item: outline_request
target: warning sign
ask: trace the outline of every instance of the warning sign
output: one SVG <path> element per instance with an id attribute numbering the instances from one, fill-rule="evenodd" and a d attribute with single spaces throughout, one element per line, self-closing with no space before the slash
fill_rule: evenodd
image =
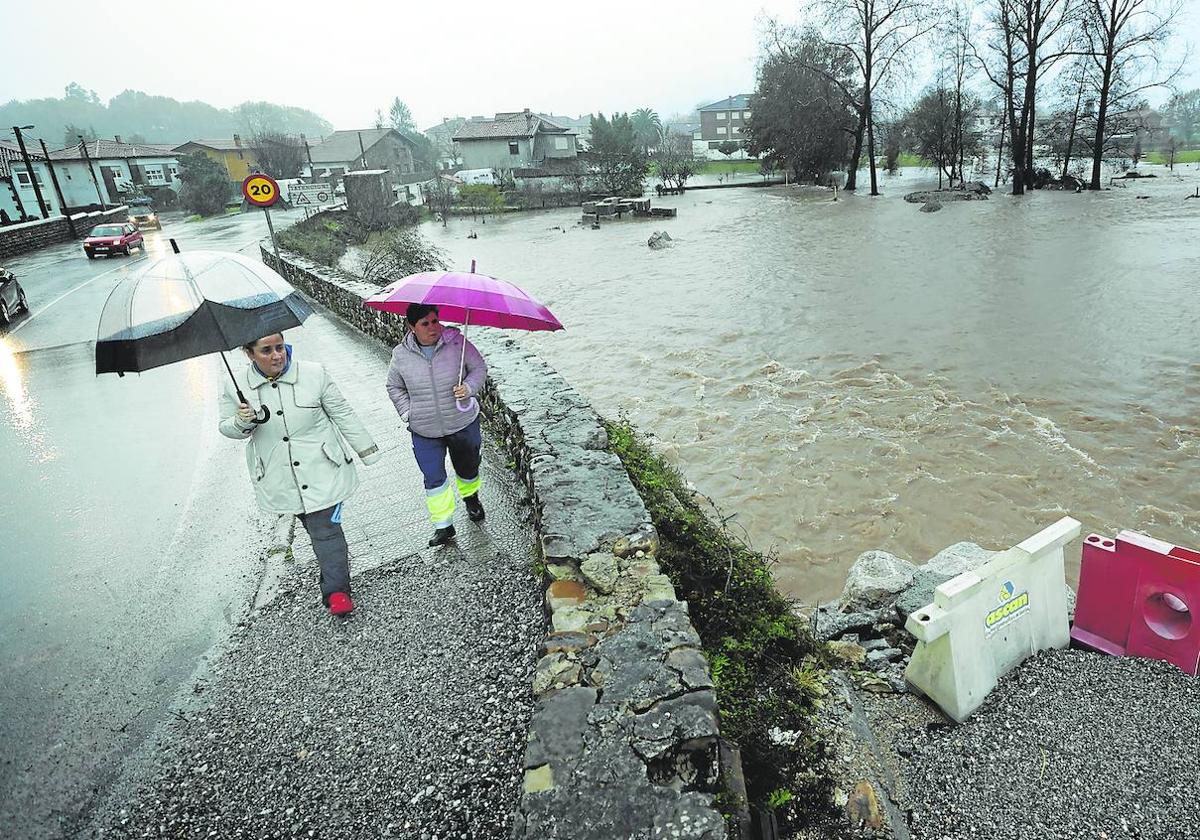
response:
<path id="1" fill-rule="evenodd" d="M 335 198 L 332 187 L 327 184 L 293 184 L 289 191 L 289 201 L 295 207 L 316 207 L 334 202 Z"/>

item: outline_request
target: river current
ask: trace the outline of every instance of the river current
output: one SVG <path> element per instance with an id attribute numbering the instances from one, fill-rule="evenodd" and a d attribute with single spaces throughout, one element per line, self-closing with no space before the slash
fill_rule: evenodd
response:
<path id="1" fill-rule="evenodd" d="M 967 539 L 991 548 L 1007 548 L 1066 514 L 1083 521 L 1084 533 L 1137 529 L 1167 541 L 1200 548 L 1200 199 L 1184 200 L 1200 181 L 1200 170 L 1193 167 L 1098 194 L 1045 193 L 947 204 L 942 211 L 925 215 L 901 196 L 930 182 L 911 172 L 884 181 L 882 198 L 799 188 L 697 190 L 653 204 L 678 207 L 678 219 L 608 221 L 597 231 L 581 225 L 577 208 L 426 225 L 424 231 L 463 269 L 476 258 L 479 271 L 512 280 L 551 307 L 566 330 L 516 336 L 556 368 L 606 416 L 627 415 L 756 548 L 777 556 L 776 578 L 785 593 L 809 603 L 833 597 L 858 553 L 878 547 L 919 563 L 950 543 Z M 660 228 L 671 233 L 673 248 L 650 250 L 646 238 Z"/>

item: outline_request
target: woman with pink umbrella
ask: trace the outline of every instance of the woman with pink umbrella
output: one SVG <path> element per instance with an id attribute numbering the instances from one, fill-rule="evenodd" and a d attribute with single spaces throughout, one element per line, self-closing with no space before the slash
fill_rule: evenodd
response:
<path id="1" fill-rule="evenodd" d="M 456 475 L 457 489 L 473 522 L 483 521 L 486 513 L 479 497 L 481 449 L 478 396 L 486 383 L 487 366 L 477 349 L 466 339 L 466 327 L 471 324 L 532 330 L 555 330 L 563 327 L 547 309 L 511 283 L 477 273 L 473 262 L 471 272 L 423 272 L 393 283 L 363 302 L 368 307 L 404 315 L 409 329 L 403 340 L 394 348 L 387 380 L 388 394 L 412 436 L 414 454 L 423 475 L 427 506 L 434 529 L 430 547 L 446 544 L 454 539 L 455 488 L 447 476 L 445 460 L 448 453 Z M 444 326 L 442 319 L 464 323 L 464 331 Z"/>

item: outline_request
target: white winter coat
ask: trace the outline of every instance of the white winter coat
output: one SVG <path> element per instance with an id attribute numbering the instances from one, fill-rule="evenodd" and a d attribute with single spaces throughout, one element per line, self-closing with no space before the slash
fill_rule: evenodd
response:
<path id="1" fill-rule="evenodd" d="M 380 458 L 378 447 L 321 364 L 293 359 L 288 369 L 274 381 L 266 379 L 252 363 L 235 374 L 250 406 L 257 410 L 260 405 L 271 409 L 269 422 L 248 427 L 237 416 L 238 401 L 232 383 L 227 381 L 220 402 L 220 432 L 229 438 L 246 440 L 246 461 L 259 506 L 265 512 L 277 514 L 311 513 L 328 508 L 348 498 L 359 481 L 352 458 L 355 453 L 367 465 Z"/>

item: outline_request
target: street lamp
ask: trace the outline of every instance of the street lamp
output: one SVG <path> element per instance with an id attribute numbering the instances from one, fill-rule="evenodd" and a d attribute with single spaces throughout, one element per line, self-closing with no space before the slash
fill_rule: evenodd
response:
<path id="1" fill-rule="evenodd" d="M 20 131 L 33 129 L 35 125 L 27 125 L 23 126 L 13 126 L 12 128 L 15 135 L 24 160 L 27 172 L 32 182 L 43 219 L 47 219 L 49 215 L 47 208 L 40 189 L 37 176 L 32 167 L 29 155 L 26 149 L 24 139 Z"/>

